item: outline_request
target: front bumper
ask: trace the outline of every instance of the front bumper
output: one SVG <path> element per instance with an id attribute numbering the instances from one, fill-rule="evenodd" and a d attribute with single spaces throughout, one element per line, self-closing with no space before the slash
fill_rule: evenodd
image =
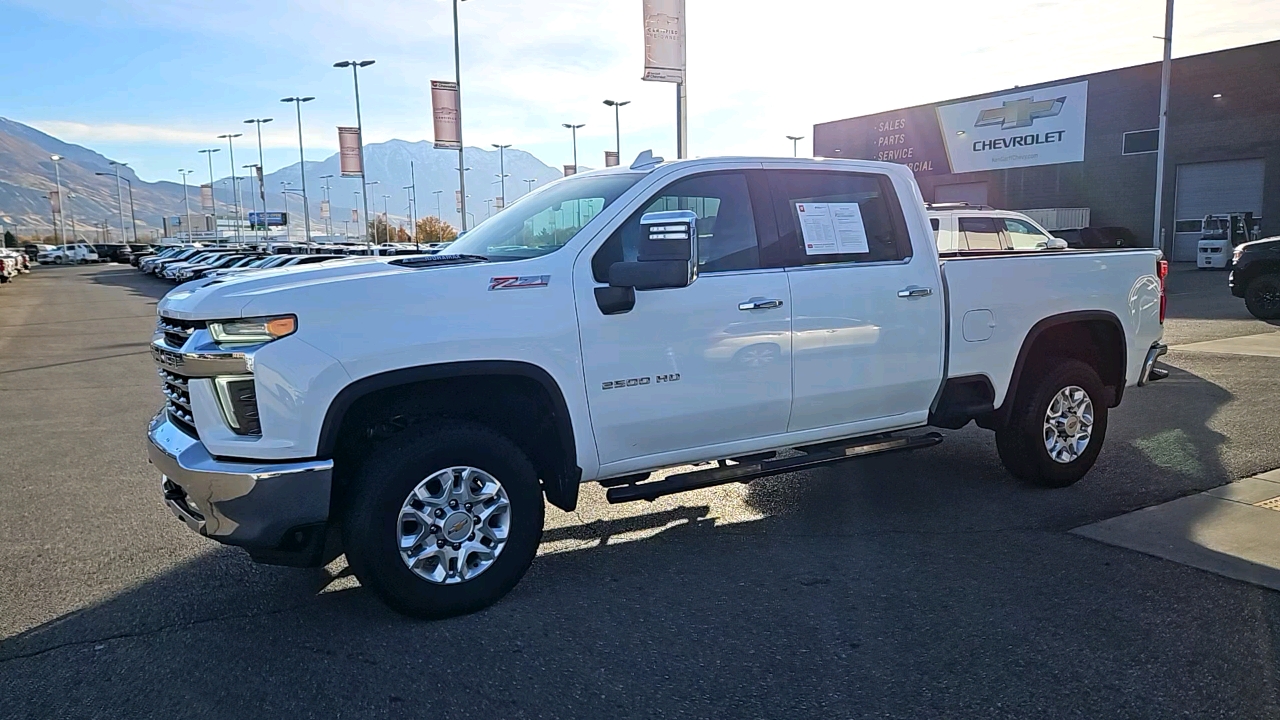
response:
<path id="1" fill-rule="evenodd" d="M 1144 360 L 1137 384 L 1140 387 L 1148 384 L 1151 382 L 1162 379 L 1168 376 L 1168 371 L 1154 367 L 1156 362 L 1159 358 L 1167 353 L 1168 349 L 1167 345 L 1157 342 L 1152 344 Z"/>
<path id="2" fill-rule="evenodd" d="M 180 430 L 163 411 L 152 420 L 148 433 L 149 460 L 161 471 L 166 506 L 190 529 L 222 543 L 244 547 L 258 560 L 288 564 L 311 564 L 284 559 L 273 559 L 273 555 L 317 555 L 323 546 L 331 495 L 333 464 L 330 460 L 284 462 L 219 460 L 210 455 L 199 440 Z"/>

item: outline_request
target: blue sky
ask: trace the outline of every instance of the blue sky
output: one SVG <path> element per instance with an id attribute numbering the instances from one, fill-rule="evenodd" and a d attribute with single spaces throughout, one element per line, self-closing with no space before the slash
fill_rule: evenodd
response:
<path id="1" fill-rule="evenodd" d="M 377 64 L 361 72 L 361 96 L 367 141 L 431 139 L 429 80 L 452 78 L 452 18 L 449 0 L 61 0 L 0 0 L 8 82 L 0 114 L 128 162 L 147 180 L 176 179 L 179 166 L 207 172 L 197 149 L 223 145 L 216 134 L 245 131 L 236 152 L 238 164 L 257 160 L 246 117 L 275 117 L 265 133 L 267 171 L 297 160 L 296 127 L 286 95 L 315 95 L 317 100 L 303 107 L 307 159 L 322 159 L 336 150 L 336 125 L 355 124 L 350 73 L 330 67 L 336 60 L 374 58 Z M 690 143 L 693 154 L 790 154 L 786 134 L 811 135 L 815 123 L 1160 59 L 1164 0 L 896 0 L 892 2 L 689 0 Z M 613 115 L 603 98 L 631 100 L 623 112 L 623 155 L 628 159 L 643 148 L 674 157 L 674 88 L 642 81 L 640 0 L 469 0 L 461 5 L 464 137 L 468 144 L 513 143 L 556 167 L 573 159 L 566 122 L 587 123 L 579 133 L 580 163 L 601 166 L 603 150 L 613 147 Z M 1179 0 L 1173 47 L 1179 56 L 1280 38 L 1280 2 L 1273 0 Z"/>

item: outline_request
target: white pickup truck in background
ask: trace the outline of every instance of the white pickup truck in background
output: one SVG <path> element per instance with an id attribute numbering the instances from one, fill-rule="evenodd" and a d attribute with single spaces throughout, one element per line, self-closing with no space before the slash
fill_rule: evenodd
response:
<path id="1" fill-rule="evenodd" d="M 1061 487 L 1079 480 L 1095 462 L 1106 435 L 1108 412 L 1129 388 L 1159 376 L 1166 265 L 1157 250 L 1001 252 L 940 259 L 924 204 L 910 171 L 898 165 L 861 161 L 732 158 L 663 162 L 643 154 L 634 165 L 571 176 L 530 193 L 455 242 L 446 255 L 341 260 L 309 268 L 199 281 L 176 288 L 161 303 L 153 348 L 168 402 L 149 427 L 150 457 L 163 475 L 165 502 L 192 529 L 270 563 L 315 565 L 343 551 L 360 582 L 403 613 L 435 618 L 479 609 L 499 599 L 517 583 L 536 555 L 545 503 L 572 510 L 581 482 L 600 481 L 612 502 L 644 499 L 885 452 L 932 446 L 943 438 L 925 427 L 959 428 L 972 421 L 995 432 L 999 456 L 1012 475 L 1041 486 Z M 714 463 L 650 481 L 651 471 L 708 461 Z"/>

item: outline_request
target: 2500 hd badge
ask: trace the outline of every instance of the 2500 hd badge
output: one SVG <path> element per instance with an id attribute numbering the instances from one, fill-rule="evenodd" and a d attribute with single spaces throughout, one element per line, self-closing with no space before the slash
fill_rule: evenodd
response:
<path id="1" fill-rule="evenodd" d="M 661 374 L 654 377 L 647 377 L 633 378 L 624 380 L 606 381 L 602 383 L 602 390 L 617 389 L 627 387 L 635 387 L 648 385 L 656 380 L 655 384 L 664 383 L 675 382 L 680 380 L 680 373 L 672 373 L 670 374 Z"/>

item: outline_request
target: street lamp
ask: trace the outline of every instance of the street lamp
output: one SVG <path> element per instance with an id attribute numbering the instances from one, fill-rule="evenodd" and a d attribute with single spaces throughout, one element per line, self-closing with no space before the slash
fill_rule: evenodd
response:
<path id="1" fill-rule="evenodd" d="M 280 183 L 282 187 L 281 193 L 284 203 L 285 210 L 284 213 L 286 221 L 285 223 L 286 233 L 286 240 L 291 242 L 291 224 L 288 220 L 289 216 L 288 193 L 290 192 L 289 186 L 291 183 L 287 181 L 281 181 Z"/>
<path id="2" fill-rule="evenodd" d="M 362 187 L 361 192 L 365 217 L 367 222 L 368 214 L 367 187 L 365 180 L 365 173 L 364 146 L 361 111 L 360 106 L 358 80 L 358 68 L 365 67 L 374 64 L 375 60 L 364 60 L 360 61 L 348 60 L 334 63 L 334 67 L 339 68 L 351 67 L 353 74 L 354 94 L 357 117 L 357 126 L 359 141 L 359 153 Z M 366 231 L 366 246 L 370 242 Z"/>
<path id="3" fill-rule="evenodd" d="M 69 200 L 63 196 L 60 180 L 60 174 L 58 162 L 63 159 L 60 155 L 54 154 L 50 156 L 55 170 L 55 183 L 57 190 L 57 196 L 59 200 L 58 207 L 59 212 L 58 222 L 60 226 L 60 234 L 62 238 L 62 243 L 66 244 L 65 212 L 62 205 Z M 59 226 L 55 226 L 56 232 Z"/>
<path id="4" fill-rule="evenodd" d="M 788 135 L 785 137 L 793 142 L 793 157 L 798 157 L 798 141 L 805 138 L 802 136 L 794 136 Z"/>
<path id="5" fill-rule="evenodd" d="M 259 181 L 259 194 L 262 201 L 264 216 L 268 209 L 265 188 L 264 174 L 265 172 L 265 166 L 263 154 L 262 135 L 261 125 L 267 123 L 272 122 L 274 118 L 245 119 L 244 124 L 256 124 L 259 155 L 259 173 L 258 177 Z M 266 236 L 264 219 L 263 240 Z"/>
<path id="6" fill-rule="evenodd" d="M 327 174 L 319 177 L 325 181 L 324 190 L 324 200 L 326 203 L 330 201 L 330 189 L 329 180 L 335 175 L 331 174 Z M 326 231 L 329 236 L 332 236 L 332 209 L 330 205 L 328 210 L 327 217 L 324 218 L 326 222 Z"/>
<path id="7" fill-rule="evenodd" d="M 215 235 L 220 236 L 220 232 L 217 225 L 216 198 L 214 195 L 214 175 L 212 161 L 212 154 L 220 151 L 220 148 L 210 148 L 197 151 L 206 155 L 208 159 L 208 163 L 210 180 L 209 184 L 211 199 L 211 208 L 214 221 L 214 227 Z"/>
<path id="8" fill-rule="evenodd" d="M 499 150 L 500 158 L 500 172 L 498 175 L 500 181 L 502 204 L 504 208 L 506 204 L 505 193 L 505 178 L 509 176 L 505 173 L 504 154 L 505 149 L 512 146 L 509 144 L 497 144 L 495 143 L 491 145 Z"/>
<path id="9" fill-rule="evenodd" d="M 576 137 L 576 130 L 583 127 L 586 124 L 576 124 L 562 123 L 562 127 L 569 129 L 571 129 L 573 140 L 573 162 L 574 174 L 577 174 L 578 170 L 577 156 Z"/>
<path id="10" fill-rule="evenodd" d="M 251 215 L 257 212 L 256 200 L 255 200 L 252 192 L 250 188 L 249 196 L 251 201 L 250 213 Z M 260 167 L 258 164 L 246 164 L 242 165 L 242 169 L 256 169 Z M 252 176 L 247 176 L 243 179 L 251 179 Z"/>
<path id="11" fill-rule="evenodd" d="M 384 200 L 384 211 L 383 215 L 384 225 L 384 236 L 387 242 L 391 243 L 389 220 L 388 200 L 391 196 L 388 194 L 383 194 L 382 196 Z"/>
<path id="12" fill-rule="evenodd" d="M 411 216 L 411 236 L 414 238 L 415 250 L 418 250 L 417 230 L 416 209 L 416 190 L 413 185 L 403 186 L 406 191 L 408 206 Z"/>
<path id="13" fill-rule="evenodd" d="M 242 133 L 229 133 L 217 136 L 220 139 L 227 139 L 229 148 L 229 158 L 232 177 L 232 187 L 234 207 L 236 222 L 236 235 L 237 243 L 242 242 L 241 229 L 241 223 L 242 219 L 240 201 L 235 173 L 233 139 L 242 136 Z"/>
<path id="14" fill-rule="evenodd" d="M 465 177 L 465 168 L 464 146 L 462 132 L 461 95 L 460 47 L 459 30 L 459 0 L 452 0 L 453 17 L 456 97 L 458 113 L 457 118 L 457 135 L 459 144 L 458 153 L 460 213 L 461 217 L 461 228 L 464 233 L 467 229 L 467 223 Z"/>
<path id="15" fill-rule="evenodd" d="M 124 222 L 122 198 L 122 191 L 120 183 L 119 167 L 127 164 L 110 161 L 110 165 L 114 168 L 114 175 L 116 180 L 118 213 L 120 223 L 122 242 L 128 244 L 128 234 L 125 228 Z M 109 176 L 112 173 L 97 173 L 96 171 L 95 175 Z"/>
<path id="16" fill-rule="evenodd" d="M 301 104 L 316 99 L 310 95 L 305 97 L 290 97 L 282 99 L 281 102 L 291 102 L 295 104 L 297 119 L 300 159 L 300 167 L 302 196 L 304 205 L 304 219 L 306 238 L 310 243 L 311 233 L 311 227 L 309 213 L 309 205 L 306 188 L 305 177 L 305 159 L 303 153 L 303 141 L 300 110 Z"/>
<path id="17" fill-rule="evenodd" d="M 532 179 L 527 179 L 523 180 L 527 186 L 526 190 L 526 194 L 530 193 L 534 184 L 536 184 L 537 181 L 536 177 Z"/>
<path id="18" fill-rule="evenodd" d="M 616 151 L 619 157 L 619 162 L 621 162 L 620 147 L 620 128 L 619 109 L 624 106 L 630 103 L 630 101 L 616 101 L 607 99 L 602 102 L 607 106 L 613 107 L 615 111 L 616 148 Z"/>
<path id="19" fill-rule="evenodd" d="M 437 202 L 437 213 L 436 217 L 442 221 L 441 212 L 441 196 L 444 190 L 437 190 L 432 192 L 436 196 Z"/>
<path id="20" fill-rule="evenodd" d="M 186 228 L 188 242 L 191 238 L 192 224 L 187 186 L 187 176 L 195 171 L 184 169 L 179 169 L 178 172 L 182 175 L 182 179 L 184 192 L 184 205 L 186 213 L 187 228 Z"/>

